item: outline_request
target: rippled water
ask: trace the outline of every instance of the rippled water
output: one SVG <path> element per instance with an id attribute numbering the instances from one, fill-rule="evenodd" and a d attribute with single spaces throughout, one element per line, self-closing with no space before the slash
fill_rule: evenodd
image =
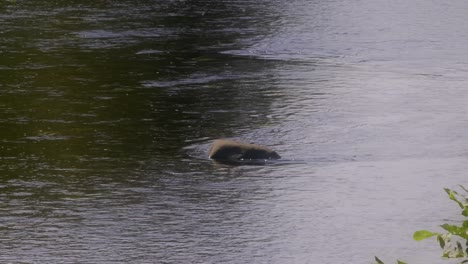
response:
<path id="1" fill-rule="evenodd" d="M 104 1 L 0 1 L 0 191 L 0 258 L 1 262 L 94 263 L 371 263 L 375 254 L 389 262 L 399 258 L 412 263 L 440 263 L 438 246 L 431 241 L 416 243 L 411 238 L 413 231 L 424 228 L 434 230 L 445 221 L 456 220 L 457 208 L 447 200 L 442 188 L 465 184 L 468 149 L 468 108 L 467 103 L 468 36 L 465 32 L 466 2 L 408 1 Z M 262 166 L 218 166 L 206 158 L 211 140 L 226 137 L 268 145 L 290 162 Z"/>

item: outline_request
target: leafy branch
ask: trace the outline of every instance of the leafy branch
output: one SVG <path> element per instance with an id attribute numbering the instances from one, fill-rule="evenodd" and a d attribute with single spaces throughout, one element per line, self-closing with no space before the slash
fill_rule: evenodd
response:
<path id="1" fill-rule="evenodd" d="M 446 231 L 445 233 L 433 232 L 426 230 L 422 230 L 416 231 L 413 235 L 413 240 L 419 241 L 430 238 L 435 236 L 442 250 L 442 257 L 453 259 L 453 258 L 462 259 L 460 263 L 468 263 L 468 220 L 464 220 L 460 226 L 445 223 L 444 225 L 439 226 Z M 448 195 L 450 200 L 455 201 L 462 210 L 461 214 L 466 217 L 468 217 L 468 189 L 461 185 L 459 185 L 464 194 L 461 194 L 453 190 L 447 188 L 443 188 Z M 378 257 L 374 257 L 377 264 L 385 264 Z M 396 264 L 406 264 L 406 263 L 398 260 Z"/>

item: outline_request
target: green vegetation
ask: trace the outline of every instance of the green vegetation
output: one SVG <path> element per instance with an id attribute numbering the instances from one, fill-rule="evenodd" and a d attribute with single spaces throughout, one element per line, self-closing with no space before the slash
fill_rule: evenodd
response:
<path id="1" fill-rule="evenodd" d="M 376 263 L 379 264 L 384 264 L 383 260 L 382 262 L 378 257 L 375 257 Z M 397 260 L 397 264 L 408 264 L 399 260 Z"/>
<path id="2" fill-rule="evenodd" d="M 445 233 L 433 232 L 426 230 L 420 230 L 415 232 L 413 236 L 414 240 L 419 241 L 433 237 L 435 237 L 442 250 L 442 257 L 451 259 L 455 258 L 460 259 L 460 263 L 468 263 L 468 220 L 464 220 L 459 226 L 445 223 L 440 227 L 446 231 Z M 444 188 L 450 199 L 458 204 L 458 205 L 462 210 L 461 214 L 466 217 L 468 217 L 468 189 L 460 185 L 463 194 L 447 188 Z M 374 257 L 377 264 L 385 264 L 378 257 Z M 397 264 L 406 264 L 406 263 L 398 260 Z"/>

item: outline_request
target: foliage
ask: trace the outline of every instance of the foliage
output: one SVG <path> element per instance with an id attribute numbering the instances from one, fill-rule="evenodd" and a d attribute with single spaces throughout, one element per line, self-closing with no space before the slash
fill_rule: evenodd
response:
<path id="1" fill-rule="evenodd" d="M 414 233 L 413 238 L 418 241 L 436 236 L 438 242 L 443 251 L 441 256 L 448 258 L 461 258 L 464 260 L 459 263 L 468 263 L 468 220 L 464 220 L 460 226 L 445 223 L 441 226 L 446 232 L 444 233 L 432 232 L 425 230 L 421 230 Z M 464 187 L 460 185 L 460 187 L 465 194 L 461 194 L 448 188 L 443 188 L 449 197 L 449 199 L 457 203 L 462 210 L 461 214 L 466 217 L 468 217 L 468 190 Z"/>
<path id="2" fill-rule="evenodd" d="M 433 232 L 426 230 L 422 230 L 416 231 L 413 235 L 413 240 L 419 241 L 430 238 L 435 236 L 442 250 L 442 257 L 449 258 L 457 258 L 462 259 L 460 263 L 468 263 L 468 220 L 464 220 L 460 226 L 445 223 L 440 227 L 446 231 L 445 233 Z M 468 189 L 460 185 L 463 194 L 447 188 L 443 188 L 449 197 L 449 199 L 457 203 L 462 210 L 461 214 L 466 217 L 468 217 Z M 379 258 L 375 257 L 376 264 L 385 264 Z M 398 264 L 406 264 L 401 261 L 397 261 Z"/>
<path id="3" fill-rule="evenodd" d="M 379 264 L 384 264 L 383 260 L 382 262 L 378 257 L 375 257 L 376 263 Z M 397 259 L 397 264 L 406 264 L 408 263 L 398 260 Z"/>

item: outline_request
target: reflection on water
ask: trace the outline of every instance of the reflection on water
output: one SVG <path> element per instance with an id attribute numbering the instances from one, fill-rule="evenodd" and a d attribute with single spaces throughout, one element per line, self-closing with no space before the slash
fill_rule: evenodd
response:
<path id="1" fill-rule="evenodd" d="M 467 151 L 466 62 L 463 3 L 440 4 L 423 1 L 385 3 L 381 2 L 303 1 L 120 1 L 116 2 L 68 1 L 17 1 L 0 2 L 0 119 L 1 129 L 0 164 L 0 216 L 1 258 L 4 262 L 185 263 L 369 263 L 375 254 L 388 259 L 402 258 L 410 262 L 431 262 L 438 257 L 437 248 L 411 241 L 412 231 L 423 228 L 435 229 L 444 215 L 455 213 L 441 188 L 463 183 Z M 277 150 L 286 161 L 265 166 L 230 166 L 214 164 L 205 157 L 212 139 L 234 138 L 269 146 Z"/>

